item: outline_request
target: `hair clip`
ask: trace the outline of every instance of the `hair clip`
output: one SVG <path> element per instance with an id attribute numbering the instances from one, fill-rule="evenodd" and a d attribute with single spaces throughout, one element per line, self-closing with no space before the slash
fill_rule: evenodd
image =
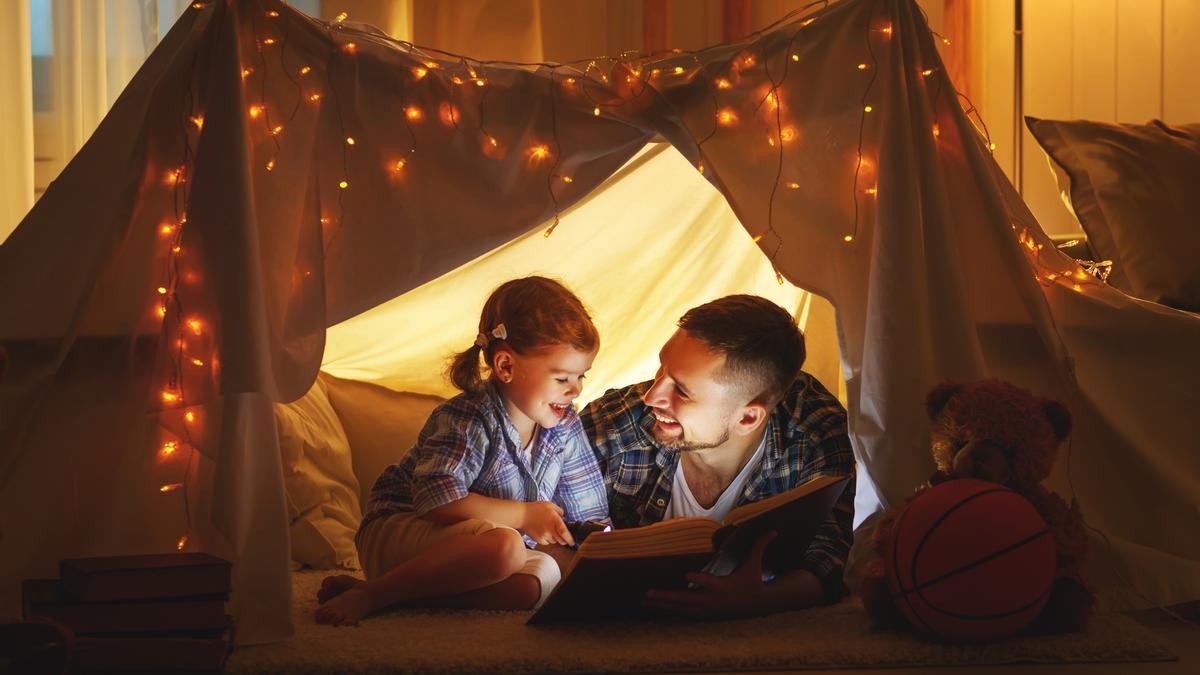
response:
<path id="1" fill-rule="evenodd" d="M 474 344 L 482 349 L 486 349 L 491 339 L 507 340 L 507 332 L 504 324 L 500 323 L 491 331 L 490 336 L 482 332 L 478 333 Z"/>

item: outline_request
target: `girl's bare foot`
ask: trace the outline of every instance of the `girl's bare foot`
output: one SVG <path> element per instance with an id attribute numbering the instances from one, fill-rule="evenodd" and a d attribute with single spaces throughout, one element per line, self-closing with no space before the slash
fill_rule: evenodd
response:
<path id="1" fill-rule="evenodd" d="M 356 625 L 358 621 L 377 609 L 375 599 L 364 589 L 358 583 L 344 591 L 325 602 L 316 610 L 315 619 L 317 623 L 333 625 Z"/>
<path id="2" fill-rule="evenodd" d="M 318 602 L 322 604 L 337 596 L 362 582 L 360 579 L 348 575 L 341 574 L 326 577 L 322 582 L 321 587 L 317 594 Z"/>

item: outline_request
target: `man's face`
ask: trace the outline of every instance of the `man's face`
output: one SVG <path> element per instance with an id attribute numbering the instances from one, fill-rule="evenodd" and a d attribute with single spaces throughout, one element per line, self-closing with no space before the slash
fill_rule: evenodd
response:
<path id="1" fill-rule="evenodd" d="M 661 446 L 687 451 L 719 447 L 729 439 L 735 413 L 745 403 L 739 400 L 739 388 L 719 379 L 725 364 L 726 355 L 710 350 L 706 344 L 681 329 L 673 335 L 660 352 L 660 366 L 653 384 L 642 399 L 651 408 L 656 419 L 652 434 Z"/>

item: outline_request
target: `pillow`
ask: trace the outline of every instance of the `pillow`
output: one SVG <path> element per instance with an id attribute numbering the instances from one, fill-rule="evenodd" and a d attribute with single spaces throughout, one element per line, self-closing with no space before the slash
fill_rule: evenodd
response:
<path id="1" fill-rule="evenodd" d="M 1070 205 L 1078 218 L 1098 259 L 1114 261 L 1108 283 L 1131 295 L 1189 311 L 1200 313 L 1200 124 L 1169 126 L 1157 120 L 1144 125 L 1116 124 L 1088 121 L 1054 121 L 1025 117 L 1029 129 L 1060 171 L 1060 189 L 1070 195 Z"/>
<path id="2" fill-rule="evenodd" d="M 358 484 L 353 471 L 350 446 L 342 426 L 329 401 L 323 382 L 319 378 L 308 393 L 295 402 L 275 405 L 275 414 L 280 446 L 289 515 L 292 558 L 296 562 L 318 569 L 344 568 L 359 569 L 354 537 L 362 517 Z"/>
<path id="3" fill-rule="evenodd" d="M 415 442 L 418 434 L 434 408 L 444 401 L 439 397 L 395 391 L 372 383 L 342 379 L 321 372 L 319 377 L 326 385 L 330 402 L 340 419 L 352 449 L 353 467 L 360 486 L 360 500 L 364 511 L 372 484 L 387 465 L 400 462 Z"/>

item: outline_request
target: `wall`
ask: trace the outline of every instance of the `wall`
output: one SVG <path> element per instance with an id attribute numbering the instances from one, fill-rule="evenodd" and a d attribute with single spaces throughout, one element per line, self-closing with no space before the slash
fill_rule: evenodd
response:
<path id="1" fill-rule="evenodd" d="M 1195 0 L 1024 0 L 1024 114 L 1037 117 L 1063 119 L 1076 118 L 1139 124 L 1157 118 L 1170 123 L 1200 122 L 1200 58 L 1192 51 L 1200 39 L 1200 3 Z M 1045 229 L 1053 235 L 1079 232 L 1078 224 L 1062 203 L 1044 154 L 1025 128 L 1014 126 L 1013 29 L 1013 2 L 1002 0 L 972 0 L 973 42 L 971 49 L 979 94 L 978 105 L 996 143 L 996 157 L 1010 178 L 1016 181 L 1014 129 L 1021 129 L 1023 196 Z"/>

